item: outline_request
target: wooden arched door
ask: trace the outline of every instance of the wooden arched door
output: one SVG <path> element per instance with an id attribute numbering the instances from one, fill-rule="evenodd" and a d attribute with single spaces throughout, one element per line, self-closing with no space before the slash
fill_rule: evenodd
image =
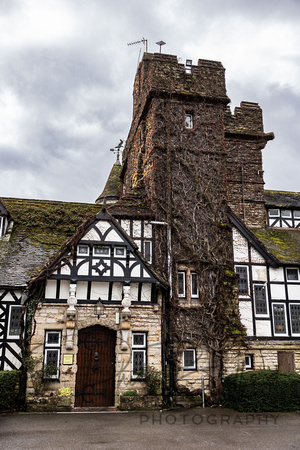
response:
<path id="1" fill-rule="evenodd" d="M 105 407 L 114 405 L 115 381 L 115 353 L 116 335 L 115 331 L 98 325 L 79 330 L 78 335 L 77 372 L 76 378 L 75 401 L 75 407 Z"/>

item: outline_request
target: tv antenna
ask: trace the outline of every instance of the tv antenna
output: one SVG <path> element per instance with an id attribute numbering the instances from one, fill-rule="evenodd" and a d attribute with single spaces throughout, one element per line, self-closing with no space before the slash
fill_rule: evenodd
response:
<path id="1" fill-rule="evenodd" d="M 120 164 L 120 152 L 122 151 L 121 149 L 123 146 L 124 139 L 123 141 L 121 138 L 119 144 L 114 148 L 109 150 L 115 153 L 114 154 L 118 155 L 117 156 L 116 164 Z"/>
<path id="2" fill-rule="evenodd" d="M 148 44 L 147 39 L 146 39 L 142 37 L 142 39 L 138 41 L 131 42 L 127 44 L 128 46 L 133 45 L 140 43 L 143 43 L 146 53 L 148 50 Z"/>
<path id="3" fill-rule="evenodd" d="M 161 40 L 161 41 L 156 42 L 157 46 L 158 44 L 160 48 L 160 54 L 161 52 L 161 47 L 166 44 L 165 42 Z"/>

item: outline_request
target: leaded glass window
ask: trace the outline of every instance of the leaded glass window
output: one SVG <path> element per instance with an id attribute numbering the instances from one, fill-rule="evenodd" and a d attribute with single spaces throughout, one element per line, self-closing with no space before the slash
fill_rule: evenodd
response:
<path id="1" fill-rule="evenodd" d="M 298 269 L 296 268 L 287 268 L 286 270 L 287 280 L 290 281 L 297 281 L 298 279 Z"/>
<path id="2" fill-rule="evenodd" d="M 10 315 L 9 328 L 8 335 L 11 336 L 19 336 L 21 328 L 20 325 L 20 317 L 22 310 L 22 306 L 11 306 L 10 309 Z"/>
<path id="3" fill-rule="evenodd" d="M 246 266 L 236 266 L 235 269 L 236 272 L 239 276 L 238 287 L 240 296 L 241 295 L 248 295 L 249 292 L 248 287 L 248 267 Z"/>
<path id="4" fill-rule="evenodd" d="M 44 366 L 49 366 L 56 367 L 57 369 L 56 373 L 49 375 L 49 378 L 55 379 L 59 377 L 60 355 L 61 335 L 61 331 L 57 331 L 53 330 L 54 331 L 46 331 L 45 343 Z"/>
<path id="5" fill-rule="evenodd" d="M 273 313 L 274 329 L 274 333 L 279 335 L 282 334 L 286 334 L 286 325 L 285 312 L 285 308 L 283 304 L 273 304 Z"/>
<path id="6" fill-rule="evenodd" d="M 146 348 L 147 344 L 146 333 L 137 332 L 133 332 L 132 335 L 132 378 L 144 378 L 145 374 L 146 362 Z"/>
<path id="7" fill-rule="evenodd" d="M 256 315 L 268 315 L 268 311 L 266 293 L 266 289 L 265 285 L 254 285 L 254 289 L 255 307 L 255 311 Z"/>
<path id="8" fill-rule="evenodd" d="M 300 304 L 290 304 L 290 312 L 291 322 L 292 334 L 300 334 Z"/>

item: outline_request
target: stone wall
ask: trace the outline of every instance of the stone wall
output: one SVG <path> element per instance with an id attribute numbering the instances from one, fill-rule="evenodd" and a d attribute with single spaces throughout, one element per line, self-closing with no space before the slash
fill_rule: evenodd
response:
<path id="1" fill-rule="evenodd" d="M 75 400 L 74 394 L 77 368 L 76 363 L 78 330 L 95 325 L 100 325 L 116 331 L 117 333 L 115 368 L 116 373 L 115 384 L 115 394 L 116 404 L 118 404 L 120 394 L 128 390 L 135 389 L 141 394 L 146 394 L 145 382 L 131 380 L 131 331 L 138 331 L 147 332 L 147 364 L 161 371 L 161 312 L 160 305 L 131 306 L 130 327 L 127 340 L 127 349 L 123 349 L 122 343 L 121 324 L 116 323 L 116 314 L 122 310 L 119 306 L 106 306 L 105 315 L 98 317 L 94 315 L 94 306 L 88 305 L 76 305 L 76 313 L 75 326 L 72 339 L 73 345 L 72 350 L 67 344 L 67 326 L 66 316 L 67 306 L 48 303 L 39 306 L 35 316 L 36 324 L 36 331 L 32 339 L 31 347 L 32 357 L 42 360 L 44 352 L 45 331 L 62 331 L 60 375 L 59 380 L 51 380 L 44 395 L 49 396 L 51 392 L 57 396 L 59 388 L 68 387 L 72 389 L 72 406 Z M 73 364 L 63 365 L 62 358 L 65 353 L 73 355 Z M 29 397 L 33 395 L 33 387 L 29 378 L 27 392 Z"/>

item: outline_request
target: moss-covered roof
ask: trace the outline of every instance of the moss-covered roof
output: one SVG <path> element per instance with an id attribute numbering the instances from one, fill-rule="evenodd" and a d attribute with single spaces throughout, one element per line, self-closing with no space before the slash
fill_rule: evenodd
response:
<path id="1" fill-rule="evenodd" d="M 4 239 L 0 240 L 0 286 L 25 286 L 31 276 L 35 274 L 47 262 L 48 258 L 57 252 L 65 240 L 69 239 L 75 233 L 76 229 L 83 221 L 89 217 L 94 216 L 99 212 L 99 206 L 92 204 L 62 202 L 56 201 L 34 200 L 7 198 L 1 198 L 1 201 L 10 214 L 13 225 L 11 234 L 9 240 Z"/>
<path id="2" fill-rule="evenodd" d="M 267 207 L 290 208 L 300 208 L 300 194 L 299 192 L 277 191 L 269 190 L 265 190 L 265 197 L 266 205 Z"/>
<path id="3" fill-rule="evenodd" d="M 102 202 L 105 197 L 109 200 L 115 200 L 119 199 L 122 193 L 122 185 L 120 177 L 121 173 L 122 167 L 119 162 L 116 162 L 113 166 L 108 178 L 105 186 L 104 189 L 98 198 L 97 197 L 96 203 L 100 203 Z"/>
<path id="4" fill-rule="evenodd" d="M 300 230 L 296 229 L 261 228 L 263 229 L 251 229 L 252 233 L 261 241 L 269 253 L 273 254 L 282 264 L 300 264 Z"/>

